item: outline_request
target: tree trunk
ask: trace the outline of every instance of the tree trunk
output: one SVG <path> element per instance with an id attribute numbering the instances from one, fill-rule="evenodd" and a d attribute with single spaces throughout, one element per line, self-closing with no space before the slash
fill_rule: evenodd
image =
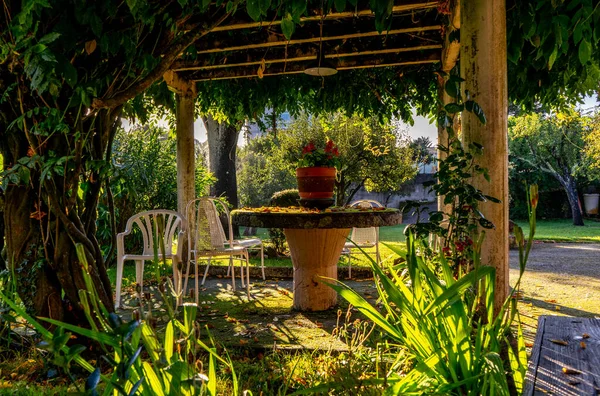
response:
<path id="1" fill-rule="evenodd" d="M 84 124 L 81 120 L 69 122 L 70 131 L 44 140 L 40 136 L 32 135 L 15 127 L 8 129 L 7 124 L 0 121 L 0 130 L 4 134 L 0 147 L 4 160 L 4 169 L 21 166 L 18 161 L 25 159 L 31 162 L 30 177 L 17 183 L 11 179 L 5 190 L 5 220 L 7 264 L 15 276 L 17 291 L 30 314 L 78 324 L 86 322 L 79 300 L 79 290 L 86 289 L 82 268 L 75 249 L 76 244 L 81 243 L 84 247 L 89 272 L 101 301 L 110 312 L 113 308 L 111 287 L 99 245 L 95 237 L 98 199 L 103 178 L 98 167 L 94 170 L 86 168 L 85 161 L 103 161 L 109 135 L 114 132 L 114 120 L 116 114 L 103 110 Z M 68 158 L 60 171 L 48 164 L 48 158 Z M 95 131 L 84 146 L 79 134 L 72 131 Z M 41 177 L 42 169 L 49 169 L 48 177 Z M 72 113 L 66 113 L 65 121 L 69 119 Z"/>
<path id="2" fill-rule="evenodd" d="M 236 154 L 239 129 L 236 125 L 230 125 L 223 123 L 219 123 L 209 116 L 202 118 L 207 131 L 207 135 L 209 154 L 209 168 L 217 180 L 211 188 L 211 195 L 217 197 L 224 197 L 233 208 L 238 208 L 237 182 L 236 169 Z M 235 236 L 239 236 L 239 228 L 234 226 L 234 232 Z"/>
<path id="3" fill-rule="evenodd" d="M 575 179 L 572 176 L 568 175 L 563 178 L 559 178 L 559 180 L 563 186 L 567 195 L 571 210 L 572 214 L 572 220 L 574 226 L 584 226 L 583 216 L 579 202 L 577 187 Z"/>

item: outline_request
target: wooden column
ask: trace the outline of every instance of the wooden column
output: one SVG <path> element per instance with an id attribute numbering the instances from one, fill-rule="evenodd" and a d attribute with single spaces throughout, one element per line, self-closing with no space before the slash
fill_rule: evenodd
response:
<path id="1" fill-rule="evenodd" d="M 176 128 L 177 150 L 177 188 L 178 202 L 177 209 L 179 213 L 185 215 L 185 209 L 188 202 L 196 198 L 195 185 L 195 159 L 194 116 L 196 92 L 195 83 L 181 79 L 176 73 L 170 71 L 164 74 L 164 78 L 170 89 L 176 93 Z"/>
<path id="2" fill-rule="evenodd" d="M 496 268 L 496 286 L 495 301 L 497 310 L 507 296 L 509 288 L 508 221 L 508 155 L 507 132 L 507 60 L 506 37 L 506 9 L 505 0 L 468 0 L 461 3 L 460 58 L 461 77 L 465 78 L 464 91 L 468 90 L 472 98 L 482 107 L 487 119 L 487 124 L 483 125 L 471 112 L 463 112 L 462 125 L 463 142 L 467 144 L 474 142 L 482 144 L 484 148 L 483 156 L 478 159 L 478 163 L 489 170 L 491 181 L 487 182 L 482 176 L 474 180 L 474 184 L 486 194 L 500 199 L 502 204 L 484 203 L 481 207 L 482 212 L 495 226 L 495 230 L 486 230 L 486 236 L 482 249 L 482 263 Z"/>

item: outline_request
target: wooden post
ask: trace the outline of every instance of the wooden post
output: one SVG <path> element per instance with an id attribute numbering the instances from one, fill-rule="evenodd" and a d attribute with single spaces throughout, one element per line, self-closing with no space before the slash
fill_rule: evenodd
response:
<path id="1" fill-rule="evenodd" d="M 506 7 L 505 0 L 470 0 L 461 2 L 460 57 L 461 76 L 465 79 L 464 88 L 482 108 L 487 118 L 487 124 L 483 125 L 472 113 L 464 111 L 462 119 L 462 134 L 465 145 L 474 142 L 482 144 L 484 148 L 483 156 L 478 159 L 478 163 L 489 170 L 491 181 L 487 182 L 483 177 L 476 178 L 473 183 L 486 194 L 500 199 L 502 204 L 486 203 L 481 205 L 482 212 L 496 227 L 492 230 L 487 230 L 482 249 L 482 263 L 494 267 L 496 272 L 495 306 L 497 310 L 507 297 L 509 289 L 508 220 L 508 155 L 507 132 L 507 60 L 506 37 Z"/>
<path id="2" fill-rule="evenodd" d="M 176 93 L 176 128 L 177 150 L 177 187 L 178 203 L 177 208 L 178 212 L 185 216 L 185 211 L 187 203 L 196 198 L 195 185 L 195 159 L 194 116 L 196 92 L 195 83 L 181 79 L 172 71 L 165 73 L 164 78 L 170 89 Z"/>
<path id="3" fill-rule="evenodd" d="M 337 279 L 337 264 L 350 229 L 283 229 L 289 246 L 294 268 L 293 303 L 294 309 L 304 311 L 320 311 L 329 309 L 337 304 L 337 292 L 319 281 L 321 277 Z"/>

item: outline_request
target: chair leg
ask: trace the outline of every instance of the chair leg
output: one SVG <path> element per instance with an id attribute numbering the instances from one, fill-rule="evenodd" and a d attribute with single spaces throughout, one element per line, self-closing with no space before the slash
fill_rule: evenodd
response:
<path id="1" fill-rule="evenodd" d="M 245 277 L 244 272 L 245 274 L 244 267 L 244 261 L 245 255 L 241 256 L 243 257 L 239 257 L 240 265 L 241 284 L 242 287 L 245 287 Z"/>
<path id="2" fill-rule="evenodd" d="M 187 268 L 185 272 L 185 279 L 182 290 L 182 295 L 188 292 L 188 284 L 189 278 L 190 264 L 192 259 L 191 254 L 189 255 L 187 262 Z"/>
<path id="3" fill-rule="evenodd" d="M 194 293 L 196 305 L 200 304 L 199 303 L 199 288 L 198 281 L 199 283 L 198 268 L 198 261 L 196 258 L 194 261 L 195 271 L 194 284 L 194 288 L 195 286 Z M 210 258 L 209 256 L 202 282 L 202 285 L 204 285 L 205 280 L 210 264 Z"/>
<path id="4" fill-rule="evenodd" d="M 230 260 L 229 265 L 231 269 L 232 286 L 232 290 L 235 291 L 235 270 L 233 260 L 233 256 L 230 256 Z"/>
<path id="5" fill-rule="evenodd" d="M 145 260 L 136 260 L 136 282 L 140 290 L 140 299 L 143 295 L 143 272 L 144 270 Z"/>
<path id="6" fill-rule="evenodd" d="M 352 278 L 351 273 L 351 264 L 352 250 L 350 247 L 348 255 L 348 279 L 350 279 Z"/>
<path id="7" fill-rule="evenodd" d="M 227 269 L 226 277 L 229 277 L 230 276 L 231 268 L 232 270 L 231 266 L 231 262 Z"/>
<path id="8" fill-rule="evenodd" d="M 261 263 L 262 277 L 263 281 L 266 280 L 265 274 L 264 259 L 264 247 L 262 243 L 261 242 L 260 249 L 261 259 Z"/>
<path id="9" fill-rule="evenodd" d="M 248 299 L 250 299 L 250 285 L 249 266 L 249 256 L 247 251 L 246 254 L 246 274 L 247 278 L 246 282 L 247 294 Z M 264 275 L 264 268 L 263 270 L 263 277 Z M 261 246 L 261 251 L 262 249 L 262 244 Z"/>
<path id="10" fill-rule="evenodd" d="M 120 307 L 120 305 L 122 286 L 123 268 L 124 264 L 124 260 L 120 256 L 117 260 L 116 288 L 115 307 L 115 309 L 121 308 Z"/>
<path id="11" fill-rule="evenodd" d="M 173 281 L 176 297 L 176 308 L 182 304 L 182 274 L 179 268 L 179 263 L 176 258 L 177 257 L 172 257 L 173 275 Z"/>
<path id="12" fill-rule="evenodd" d="M 211 257 L 209 257 L 207 263 L 203 278 L 201 285 L 204 285 L 209 268 L 210 267 Z M 198 275 L 197 271 L 198 264 L 198 258 L 195 259 L 196 273 L 196 280 Z M 197 287 L 197 283 L 195 283 L 196 288 Z"/>

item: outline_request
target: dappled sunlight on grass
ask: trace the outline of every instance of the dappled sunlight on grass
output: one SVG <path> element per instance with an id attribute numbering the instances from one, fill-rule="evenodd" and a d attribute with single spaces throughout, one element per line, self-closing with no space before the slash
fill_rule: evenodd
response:
<path id="1" fill-rule="evenodd" d="M 553 220 L 537 220 L 535 240 L 558 241 L 581 242 L 589 242 L 600 243 L 600 222 L 589 219 L 584 220 L 585 226 L 574 226 L 571 219 L 557 219 Z M 529 231 L 528 223 L 521 221 L 516 222 L 522 227 L 525 235 L 528 235 Z"/>

